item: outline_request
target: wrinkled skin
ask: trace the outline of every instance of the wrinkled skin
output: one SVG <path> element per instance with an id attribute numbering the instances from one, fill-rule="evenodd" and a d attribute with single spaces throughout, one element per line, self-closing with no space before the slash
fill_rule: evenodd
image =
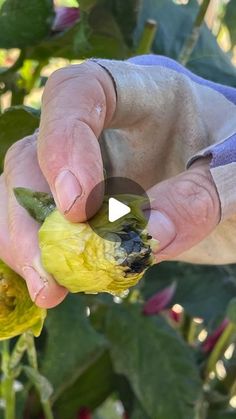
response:
<path id="1" fill-rule="evenodd" d="M 12 191 L 14 187 L 20 186 L 39 191 L 52 192 L 60 212 L 71 222 L 85 222 L 85 205 L 87 197 L 96 184 L 103 179 L 103 162 L 99 140 L 104 129 L 112 127 L 112 121 L 116 108 L 116 95 L 112 79 L 106 71 L 92 61 L 78 66 L 71 66 L 57 71 L 48 79 L 43 96 L 41 120 L 38 137 L 34 135 L 17 142 L 8 152 L 6 156 L 4 172 L 0 179 L 0 193 L 1 197 L 0 212 L 0 258 L 26 279 L 31 298 L 41 307 L 52 307 L 61 302 L 68 292 L 65 288 L 57 284 L 54 278 L 43 269 L 40 260 L 40 251 L 38 241 L 38 225 L 17 203 Z M 156 156 L 153 152 L 153 144 L 147 144 L 147 138 L 143 138 L 139 128 L 134 123 L 132 127 L 133 134 L 136 129 L 139 140 L 139 147 L 127 141 L 122 142 L 124 156 L 133 156 L 130 164 L 124 159 L 122 163 L 110 149 L 109 156 L 111 171 L 117 175 L 140 179 L 145 179 L 145 186 L 152 201 L 152 210 L 148 228 L 151 235 L 160 241 L 160 247 L 157 256 L 158 261 L 176 258 L 183 252 L 198 243 L 214 230 L 220 219 L 220 205 L 216 189 L 210 173 L 207 159 L 192 165 L 190 169 L 164 181 L 155 178 Z M 102 201 L 102 196 L 98 196 L 94 204 L 94 214 Z M 127 126 L 121 126 L 123 137 L 128 138 Z M 142 165 L 142 157 L 143 153 L 149 164 Z"/>

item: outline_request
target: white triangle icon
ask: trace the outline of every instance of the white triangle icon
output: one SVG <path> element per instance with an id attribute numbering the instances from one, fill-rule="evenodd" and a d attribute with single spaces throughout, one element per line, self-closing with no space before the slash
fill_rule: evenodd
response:
<path id="1" fill-rule="evenodd" d="M 109 222 L 113 222 L 126 215 L 131 212 L 131 211 L 130 207 L 118 200 L 114 198 L 109 198 L 108 205 L 108 216 Z"/>

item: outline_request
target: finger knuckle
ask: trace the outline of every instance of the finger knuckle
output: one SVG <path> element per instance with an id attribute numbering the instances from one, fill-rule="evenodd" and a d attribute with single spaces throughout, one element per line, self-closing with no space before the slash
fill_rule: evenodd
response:
<path id="1" fill-rule="evenodd" d="M 47 92 L 52 90 L 53 89 L 57 88 L 70 80 L 83 74 L 87 74 L 89 70 L 90 73 L 91 71 L 91 66 L 87 63 L 85 61 L 85 63 L 73 65 L 68 66 L 60 68 L 54 71 L 49 77 L 45 86 L 44 97 L 46 92 L 47 95 Z"/>
<path id="2" fill-rule="evenodd" d="M 69 67 L 64 67 L 56 70 L 52 73 L 51 74 L 48 79 L 46 84 L 45 89 L 49 88 L 47 87 L 52 87 L 56 86 L 61 83 L 68 78 Z"/>
<path id="3" fill-rule="evenodd" d="M 7 150 L 4 161 L 4 172 L 7 177 L 9 172 L 9 171 L 13 170 L 16 166 L 17 162 L 18 161 L 22 158 L 23 158 L 28 149 L 35 145 L 35 142 L 33 137 L 32 136 L 28 136 L 23 139 L 16 142 Z"/>
<path id="4" fill-rule="evenodd" d="M 209 182 L 204 176 L 194 176 L 190 175 L 189 178 L 180 180 L 174 187 L 173 196 L 175 196 L 175 204 L 180 216 L 182 217 L 182 220 L 193 226 L 203 225 L 208 223 L 209 219 L 215 211 L 215 205 L 213 197 L 210 191 L 210 187 Z"/>

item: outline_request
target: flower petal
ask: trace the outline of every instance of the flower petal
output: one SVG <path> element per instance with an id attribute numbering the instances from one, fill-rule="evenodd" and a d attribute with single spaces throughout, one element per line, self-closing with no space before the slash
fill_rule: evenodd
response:
<path id="1" fill-rule="evenodd" d="M 143 308 L 143 314 L 146 315 L 152 315 L 157 314 L 168 306 L 172 299 L 175 293 L 176 289 L 176 282 L 173 282 L 171 285 L 165 288 L 154 295 L 146 302 Z"/>
<path id="2" fill-rule="evenodd" d="M 74 23 L 78 20 L 80 16 L 80 12 L 79 8 L 75 7 L 56 7 L 55 9 L 56 15 L 53 23 L 52 30 L 55 31 L 62 31 L 69 28 L 74 25 Z"/>

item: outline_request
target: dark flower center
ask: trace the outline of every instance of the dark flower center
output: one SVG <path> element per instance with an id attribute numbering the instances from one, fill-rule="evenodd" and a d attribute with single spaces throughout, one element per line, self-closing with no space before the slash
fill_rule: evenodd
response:
<path id="1" fill-rule="evenodd" d="M 128 273 L 140 273 L 150 264 L 151 248 L 147 241 L 152 238 L 147 234 L 141 234 L 131 229 L 127 226 L 128 227 L 124 227 L 123 231 L 118 233 L 121 240 L 121 247 L 127 252 L 127 257 L 122 264 L 122 266 L 126 266 L 130 269 L 127 270 Z"/>

